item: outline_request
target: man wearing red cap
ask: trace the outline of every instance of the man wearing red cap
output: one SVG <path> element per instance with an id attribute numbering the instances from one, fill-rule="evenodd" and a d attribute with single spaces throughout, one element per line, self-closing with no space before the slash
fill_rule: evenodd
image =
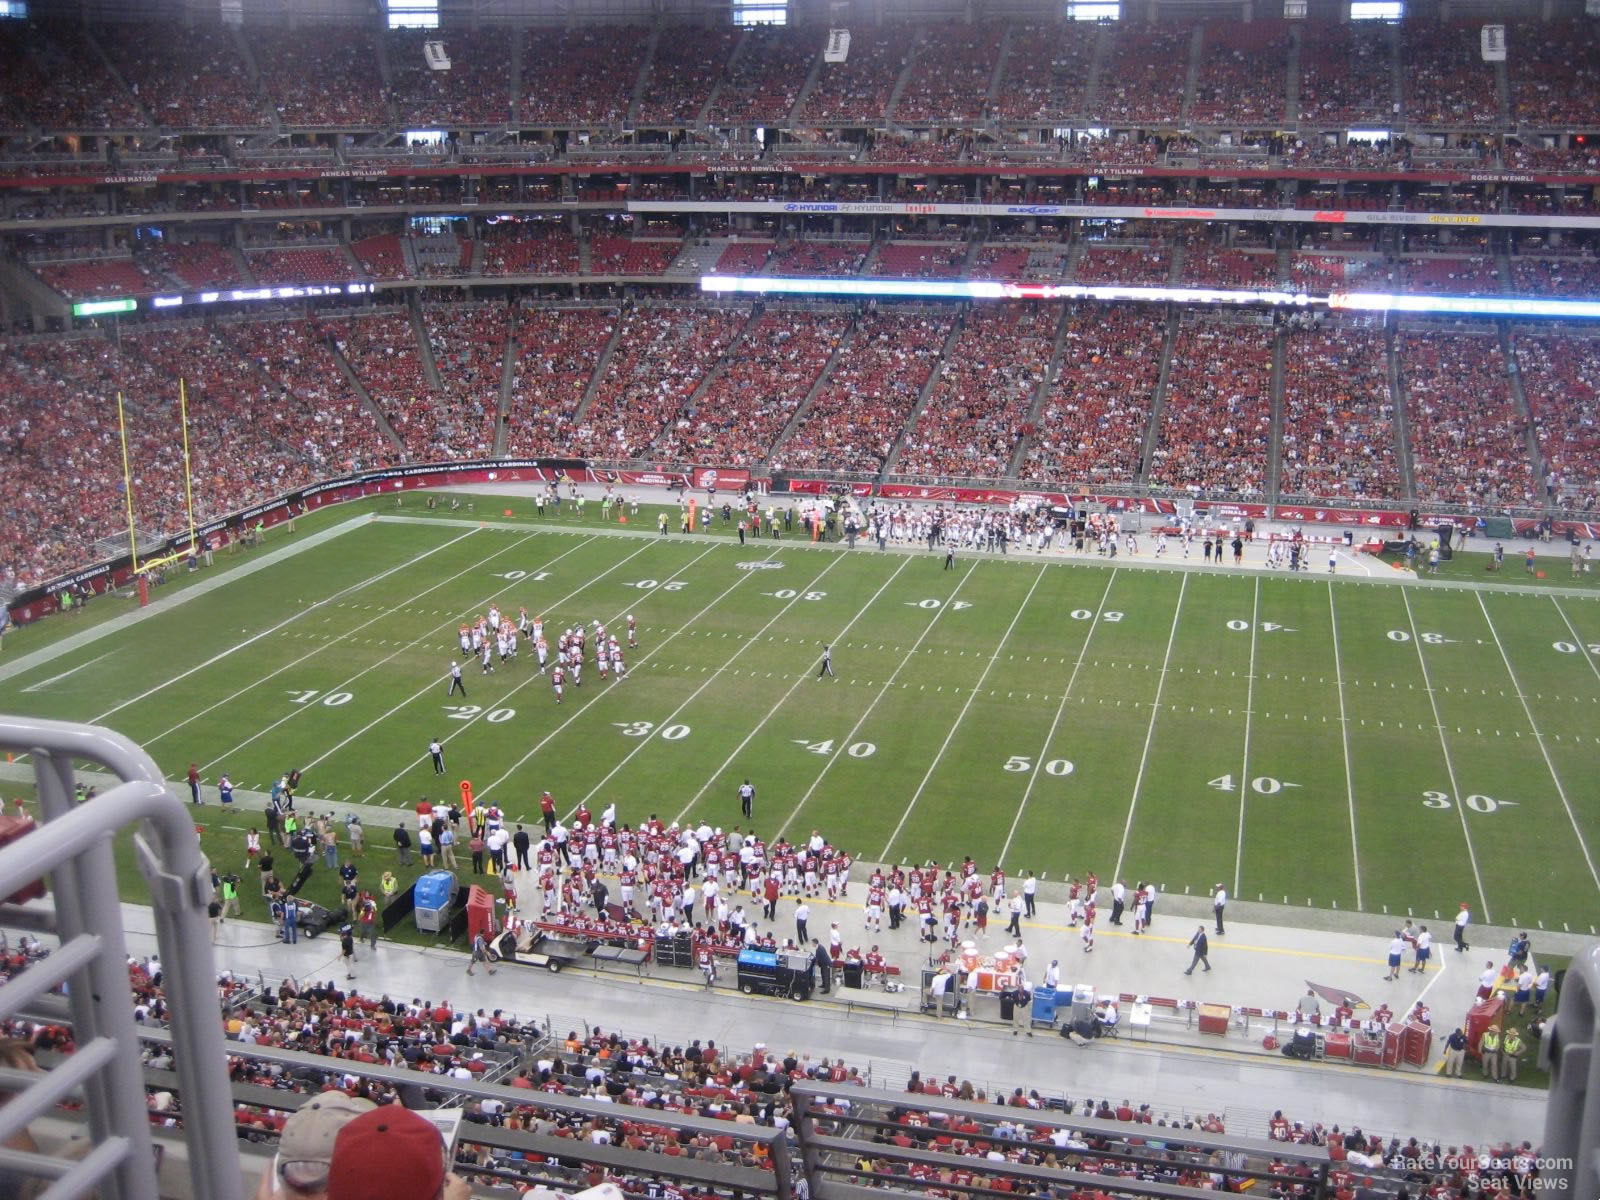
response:
<path id="1" fill-rule="evenodd" d="M 335 1139 L 327 1189 L 328 1200 L 466 1200 L 470 1193 L 466 1180 L 449 1170 L 446 1150 L 439 1130 L 427 1119 L 398 1105 L 387 1105 L 364 1114 L 345 1124 Z"/>
<path id="2" fill-rule="evenodd" d="M 374 1109 L 373 1102 L 331 1090 L 309 1101 L 288 1118 L 281 1132 L 278 1151 L 269 1170 L 262 1175 L 255 1200 L 322 1200 L 326 1195 L 334 1144 L 340 1129 L 358 1116 Z"/>

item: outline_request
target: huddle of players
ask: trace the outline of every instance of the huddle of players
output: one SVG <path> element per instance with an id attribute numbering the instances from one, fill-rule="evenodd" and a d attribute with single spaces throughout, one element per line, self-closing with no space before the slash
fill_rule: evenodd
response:
<path id="1" fill-rule="evenodd" d="M 814 831 L 807 841 L 795 844 L 781 838 L 769 845 L 753 835 L 726 834 L 720 829 L 667 827 L 654 815 L 638 829 L 616 825 L 614 805 L 609 807 L 597 823 L 581 805 L 570 832 L 558 826 L 535 847 L 534 858 L 546 920 L 560 913 L 573 914 L 595 898 L 595 885 L 602 874 L 618 878 L 620 906 L 630 919 L 641 916 L 641 901 L 655 927 L 678 922 L 692 926 L 698 906 L 703 927 L 742 941 L 754 924 L 744 918 L 742 906 L 728 904 L 742 890 L 764 902 L 769 921 L 779 896 L 840 898 L 846 895 L 851 858 Z"/>
<path id="2" fill-rule="evenodd" d="M 1012 900 L 1020 900 L 1021 892 L 1013 892 L 1008 900 L 1006 871 L 998 867 L 985 878 L 971 856 L 966 857 L 958 871 L 940 870 L 932 862 L 921 868 L 894 867 L 888 875 L 876 868 L 868 880 L 865 908 L 866 930 L 879 933 L 887 910 L 891 930 L 899 928 L 908 908 L 917 913 L 923 941 L 937 942 L 937 914 L 943 914 L 943 940 L 955 946 L 963 929 L 973 927 L 980 933 L 986 929 L 990 913 L 1009 913 Z M 1099 896 L 1098 877 L 1091 873 L 1085 881 L 1067 879 L 1070 926 L 1084 925 L 1085 948 L 1092 949 Z"/>
<path id="3" fill-rule="evenodd" d="M 556 702 L 561 703 L 569 676 L 574 686 L 580 686 L 585 650 L 592 634 L 581 624 L 558 633 L 553 669 L 542 615 L 531 617 L 524 606 L 515 621 L 493 604 L 476 622 L 462 624 L 457 631 L 461 657 L 478 659 L 484 675 L 494 671 L 496 653 L 500 664 L 516 661 L 520 641 L 533 645 L 541 675 L 549 673 Z M 600 678 L 625 679 L 627 669 L 621 643 L 598 619 L 592 622 L 594 659 Z M 630 613 L 626 618 L 628 648 L 638 647 L 636 618 Z"/>

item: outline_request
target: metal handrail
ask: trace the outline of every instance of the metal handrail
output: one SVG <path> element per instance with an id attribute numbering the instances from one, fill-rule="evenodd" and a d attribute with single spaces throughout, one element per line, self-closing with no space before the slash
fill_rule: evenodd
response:
<path id="1" fill-rule="evenodd" d="M 16 1151 L 0 1152 L 0 1168 L 55 1181 L 43 1194 L 61 1200 L 96 1190 L 108 1200 L 157 1200 L 159 1193 L 133 1010 L 112 840 L 121 828 L 136 824 L 135 853 L 151 895 L 166 991 L 178 1044 L 177 1069 L 186 1103 L 198 1111 L 224 1113 L 232 1109 L 222 1030 L 218 1019 L 207 910 L 212 897 L 211 872 L 186 808 L 167 786 L 150 755 L 126 738 L 102 727 L 0 715 L 0 749 L 31 758 L 43 824 L 0 849 L 0 896 L 11 896 L 48 874 L 61 950 L 25 967 L 0 993 L 0 1018 L 9 1018 L 62 982 L 78 1047 L 71 1060 L 20 1090 L 0 1112 L 0 1134 L 10 1132 L 67 1090 L 82 1089 L 95 1149 L 76 1164 Z M 185 1129 L 194 1193 L 215 1200 L 240 1200 L 242 1185 L 232 1122 L 205 1120 Z M 89 802 L 75 804 L 75 763 L 79 759 L 103 766 L 123 781 Z"/>
<path id="2" fill-rule="evenodd" d="M 1554 1194 L 1567 1197 L 1600 1195 L 1600 1120 L 1596 1120 L 1600 1097 L 1600 1053 L 1596 1053 L 1597 1032 L 1600 1028 L 1600 945 L 1574 956 L 1560 987 L 1560 1003 L 1555 1017 L 1540 1046 L 1538 1064 L 1551 1072 L 1540 1176 Z"/>

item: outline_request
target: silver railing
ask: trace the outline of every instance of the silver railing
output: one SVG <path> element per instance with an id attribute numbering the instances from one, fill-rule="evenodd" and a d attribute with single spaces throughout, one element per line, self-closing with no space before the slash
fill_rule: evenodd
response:
<path id="1" fill-rule="evenodd" d="M 0 1020 L 9 1020 L 64 986 L 77 1050 L 50 1071 L 0 1070 L 0 1090 L 12 1097 L 0 1109 L 0 1144 L 70 1096 L 82 1096 L 93 1147 L 78 1161 L 0 1146 L 0 1173 L 48 1181 L 43 1200 L 68 1200 L 94 1193 L 108 1200 L 157 1200 L 159 1191 L 129 979 L 112 839 L 125 827 L 137 823 L 133 848 L 153 909 L 177 1051 L 176 1065 L 182 1097 L 191 1111 L 227 1114 L 232 1106 L 206 913 L 212 896 L 211 873 L 185 805 L 168 789 L 150 755 L 124 737 L 104 728 L 20 717 L 0 717 L 0 749 L 31 760 L 42 823 L 0 849 L 0 897 L 11 897 L 47 876 L 53 905 L 0 903 L 0 926 L 50 928 L 59 938 L 59 948 L 0 984 Z M 185 1126 L 194 1194 L 212 1200 L 240 1200 L 243 1188 L 232 1120 L 206 1120 Z M 90 801 L 75 804 L 75 762 L 101 765 L 122 781 Z"/>
<path id="2" fill-rule="evenodd" d="M 1564 1197 L 1592 1197 L 1600 1195 L 1600 1052 L 1600 946 L 1592 946 L 1573 957 L 1560 988 L 1560 1001 L 1556 1015 L 1540 1044 L 1540 1064 L 1551 1072 L 1541 1167 L 1541 1182 Z"/>

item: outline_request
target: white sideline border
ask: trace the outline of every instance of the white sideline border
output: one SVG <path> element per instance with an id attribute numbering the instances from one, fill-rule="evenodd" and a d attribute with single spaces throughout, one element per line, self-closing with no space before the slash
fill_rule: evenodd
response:
<path id="1" fill-rule="evenodd" d="M 148 605 L 7 661 L 0 663 L 0 681 L 41 666 L 54 662 L 73 651 L 93 644 L 231 583 L 278 564 L 372 522 L 371 514 L 362 514 L 259 555 L 229 570 L 215 573 L 177 592 L 154 600 Z"/>

